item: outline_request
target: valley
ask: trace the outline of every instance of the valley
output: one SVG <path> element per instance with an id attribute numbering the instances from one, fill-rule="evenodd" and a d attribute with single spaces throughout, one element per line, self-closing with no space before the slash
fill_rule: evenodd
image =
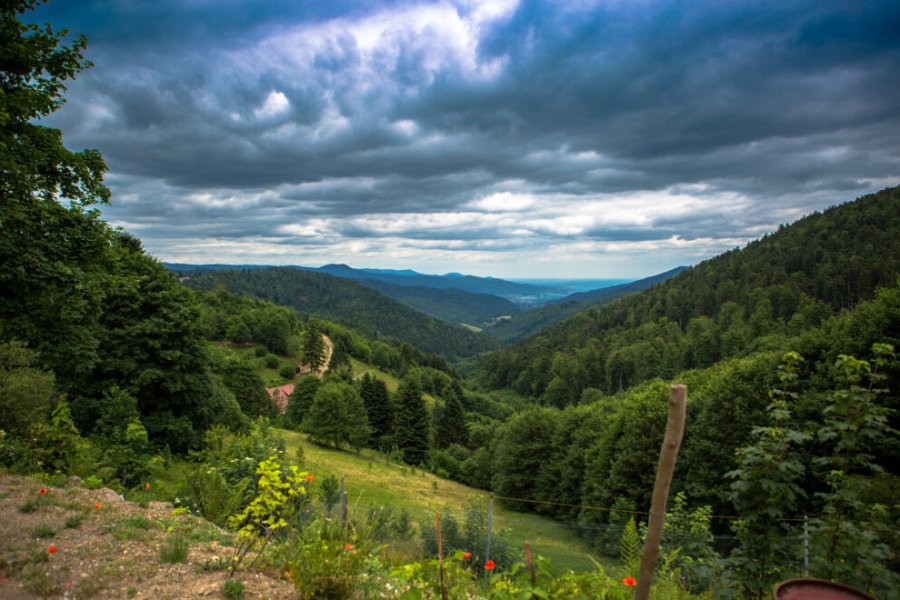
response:
<path id="1" fill-rule="evenodd" d="M 900 599 L 900 210 L 890 73 L 896 70 L 885 31 L 898 20 L 885 8 L 790 7 L 771 24 L 767 7 L 678 8 L 499 3 L 321 5 L 278 2 L 220 7 L 174 2 L 151 10 L 137 3 L 50 4 L 13 0 L 0 7 L 0 506 L 0 598 L 298 598 L 434 600 L 762 600 L 790 579 L 887 600 Z M 96 45 L 67 29 L 70 23 L 98 31 Z"/>

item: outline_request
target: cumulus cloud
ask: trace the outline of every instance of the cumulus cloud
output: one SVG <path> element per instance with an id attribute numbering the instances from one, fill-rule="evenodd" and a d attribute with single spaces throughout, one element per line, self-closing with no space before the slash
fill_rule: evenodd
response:
<path id="1" fill-rule="evenodd" d="M 165 259 L 215 262 L 330 263 L 503 274 L 561 274 L 551 261 L 569 261 L 586 276 L 640 276 L 714 255 L 807 213 L 900 181 L 900 6 L 893 2 L 805 1 L 783 4 L 653 1 L 636 2 L 472 0 L 301 3 L 293 0 L 143 3 L 60 0 L 41 8 L 36 18 L 88 34 L 94 68 L 69 86 L 69 104 L 48 122 L 62 128 L 70 146 L 100 148 L 110 165 L 114 200 L 106 215 L 140 234 L 147 248 Z"/>

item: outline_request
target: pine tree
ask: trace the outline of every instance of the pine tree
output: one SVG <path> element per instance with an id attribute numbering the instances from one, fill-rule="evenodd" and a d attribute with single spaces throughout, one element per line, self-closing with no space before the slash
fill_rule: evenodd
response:
<path id="1" fill-rule="evenodd" d="M 453 444 L 465 445 L 468 441 L 468 427 L 466 423 L 463 406 L 457 390 L 457 385 L 450 389 L 444 404 L 444 407 L 440 414 L 440 418 L 436 419 L 435 448 L 446 448 Z"/>
<path id="2" fill-rule="evenodd" d="M 396 444 L 402 452 L 404 461 L 412 465 L 419 465 L 427 460 L 429 448 L 429 431 L 430 427 L 428 411 L 423 399 L 420 385 L 416 379 L 408 376 L 401 383 L 398 392 L 398 411 L 396 417 Z"/>
<path id="3" fill-rule="evenodd" d="M 394 409 L 385 383 L 380 379 L 367 373 L 363 377 L 360 384 L 360 393 L 365 406 L 371 430 L 370 445 L 374 447 L 379 447 L 379 441 L 392 436 L 394 424 Z"/>
<path id="4" fill-rule="evenodd" d="M 303 337 L 303 348 L 301 356 L 301 362 L 308 367 L 311 371 L 316 372 L 324 364 L 325 354 L 325 348 L 321 331 L 317 323 L 311 320 L 307 325 Z"/>

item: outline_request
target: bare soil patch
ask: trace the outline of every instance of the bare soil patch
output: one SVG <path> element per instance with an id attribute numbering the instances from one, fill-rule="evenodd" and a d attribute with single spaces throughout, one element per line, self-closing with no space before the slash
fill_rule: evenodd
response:
<path id="1" fill-rule="evenodd" d="M 76 483 L 63 487 L 46 486 L 32 478 L 0 474 L 0 598 L 151 598 L 156 599 L 221 598 L 229 561 L 233 550 L 231 534 L 202 519 L 189 515 L 174 515 L 170 504 L 159 502 L 134 503 L 125 501 L 110 489 L 88 490 Z M 286 599 L 298 597 L 292 584 L 271 573 L 258 570 L 239 572 L 234 577 L 244 583 L 244 598 Z M 189 548 L 185 562 L 163 562 L 160 548 L 172 546 L 175 536 L 185 540 Z"/>

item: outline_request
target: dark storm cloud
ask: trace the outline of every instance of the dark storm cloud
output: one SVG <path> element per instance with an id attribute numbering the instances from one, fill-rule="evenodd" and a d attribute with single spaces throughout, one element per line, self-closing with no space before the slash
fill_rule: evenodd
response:
<path id="1" fill-rule="evenodd" d="M 108 215 L 162 241 L 197 234 L 223 239 L 273 238 L 279 243 L 313 243 L 311 230 L 327 241 L 398 236 L 414 244 L 428 240 L 507 240 L 519 236 L 524 247 L 556 239 L 639 243 L 670 239 L 748 239 L 777 221 L 850 199 L 900 177 L 900 3 L 820 1 L 787 3 L 657 2 L 520 2 L 485 17 L 482 3 L 214 1 L 151 3 L 61 0 L 41 9 L 36 18 L 88 34 L 95 68 L 70 85 L 69 105 L 50 122 L 62 128 L 70 145 L 100 148 L 110 165 L 117 199 Z M 506 215 L 504 206 L 472 207 L 480 199 L 507 192 L 544 199 L 499 219 L 463 220 L 443 229 L 424 217 L 394 232 L 365 216 L 467 212 Z M 641 205 L 638 222 L 608 210 L 607 200 L 643 194 L 695 198 L 696 208 L 681 210 Z M 740 197 L 740 213 L 723 203 Z"/>

